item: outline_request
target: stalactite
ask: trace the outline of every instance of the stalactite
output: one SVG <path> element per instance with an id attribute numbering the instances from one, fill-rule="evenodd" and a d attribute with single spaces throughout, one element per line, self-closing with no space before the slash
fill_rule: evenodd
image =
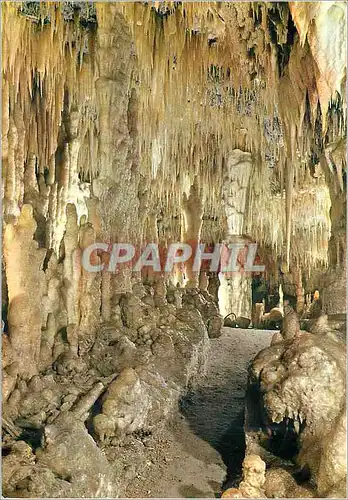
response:
<path id="1" fill-rule="evenodd" d="M 203 242 L 225 239 L 227 226 L 221 197 L 223 192 L 225 163 L 232 149 L 250 150 L 257 159 L 258 177 L 254 173 L 249 199 L 250 205 L 244 228 L 262 243 L 268 244 L 276 256 L 290 261 L 303 251 L 309 268 L 325 264 L 325 238 L 329 230 L 325 203 L 325 222 L 317 224 L 318 205 L 311 195 L 304 205 L 315 212 L 313 222 L 304 227 L 295 222 L 291 229 L 291 219 L 299 221 L 301 190 L 309 178 L 304 179 L 296 154 L 299 149 L 305 162 L 320 102 L 325 118 L 329 98 L 321 88 L 323 78 L 331 96 L 338 91 L 344 104 L 342 56 L 337 67 L 330 67 L 326 33 L 315 40 L 325 10 L 332 24 L 343 27 L 344 14 L 340 6 L 311 9 L 290 2 L 290 12 L 297 28 L 291 47 L 285 47 L 289 39 L 289 9 L 270 5 L 228 4 L 205 3 L 168 4 L 165 17 L 160 12 L 162 8 L 139 3 L 97 4 L 98 29 L 84 29 L 78 21 L 66 23 L 61 6 L 49 4 L 40 5 L 38 18 L 27 16 L 15 3 L 7 3 L 3 10 L 4 40 L 3 90 L 4 114 L 3 126 L 4 210 L 10 217 L 18 214 L 22 201 L 32 203 L 38 222 L 37 237 L 57 253 L 65 230 L 67 202 L 75 204 L 79 219 L 88 212 L 83 197 L 89 197 L 89 213 L 98 238 L 142 240 L 141 230 L 135 222 L 139 204 L 138 185 L 140 174 L 148 193 L 148 204 L 169 214 L 178 205 L 198 176 L 202 181 L 203 224 L 200 236 Z M 279 73 L 277 66 L 278 51 L 269 29 L 268 22 L 271 9 L 278 9 L 280 17 L 275 26 L 277 43 L 290 52 Z M 271 196 L 266 217 L 258 216 L 270 189 L 269 161 L 264 159 L 271 153 L 275 160 L 273 164 L 278 176 L 276 194 Z M 163 229 L 165 240 L 180 232 L 180 217 L 168 217 L 176 227 Z M 122 206 L 124 186 L 129 193 L 127 206 L 112 212 L 111 204 Z M 292 123 L 294 132 L 289 147 L 284 145 L 290 136 L 283 123 Z M 305 249 L 299 242 L 303 234 L 310 235 L 310 249 Z M 266 122 L 279 122 L 270 131 L 266 132 Z M 340 41 L 335 39 L 333 51 L 339 49 Z M 128 57 L 118 57 L 121 46 Z M 285 195 L 286 200 L 283 209 L 279 198 Z M 116 127 L 111 130 L 110 112 Z M 110 50 L 116 54 L 111 64 Z M 309 117 L 310 127 L 305 121 L 305 112 Z M 131 46 L 134 39 L 135 57 Z M 129 186 L 135 186 L 130 196 Z M 258 215 L 249 221 L 251 213 Z"/>
<path id="2" fill-rule="evenodd" d="M 221 301 L 223 312 L 251 316 L 251 276 L 232 277 L 192 270 L 193 256 L 186 266 L 176 265 L 171 274 L 146 270 L 134 272 L 129 264 L 116 271 L 87 272 L 80 259 L 84 251 L 93 243 L 134 243 L 138 250 L 151 241 L 163 248 L 180 240 L 191 245 L 194 257 L 198 243 L 204 242 L 210 251 L 215 243 L 258 243 L 260 260 L 266 264 L 265 280 L 277 291 L 281 273 L 291 267 L 291 292 L 297 293 L 299 313 L 302 309 L 303 289 L 314 275 L 328 268 L 326 278 L 336 278 L 319 291 L 328 314 L 341 313 L 345 262 L 345 187 L 346 98 L 344 86 L 346 55 L 342 42 L 346 35 L 345 10 L 336 2 L 288 2 L 181 2 L 5 2 L 2 8 L 3 44 L 3 187 L 4 259 L 8 296 L 4 309 L 4 396 L 6 403 L 5 433 L 16 443 L 5 457 L 25 472 L 25 477 L 7 486 L 7 496 L 120 496 L 118 447 L 141 434 L 155 414 L 168 416 L 195 367 L 205 362 L 208 337 L 220 334 L 222 320 L 210 296 L 229 288 L 230 300 Z M 38 437 L 44 428 L 45 444 L 30 451 L 17 428 L 24 418 Z M 90 257 L 92 265 L 109 263 L 109 252 L 95 251 Z M 15 451 L 22 443 L 30 466 L 30 474 Z M 101 454 L 100 444 L 116 466 L 109 475 L 107 458 Z M 98 443 L 87 435 L 93 418 Z M 92 18 L 85 19 L 82 10 L 94 12 Z"/>
<path id="3" fill-rule="evenodd" d="M 294 167 L 291 161 L 288 160 L 286 164 L 286 185 L 285 189 L 286 195 L 285 199 L 286 203 L 286 260 L 288 267 L 290 263 L 290 252 L 292 236 L 292 222 L 293 208 L 294 172 Z"/>
<path id="4" fill-rule="evenodd" d="M 51 185 L 54 180 L 54 157 L 56 150 L 63 109 L 65 85 L 69 86 L 71 102 L 77 104 L 88 101 L 93 109 L 90 97 L 93 93 L 93 72 L 90 66 L 86 72 L 86 65 L 78 67 L 74 64 L 78 51 L 80 55 L 84 52 L 86 32 L 76 30 L 63 22 L 61 8 L 54 5 L 43 4 L 41 8 L 50 19 L 50 23 L 39 27 L 23 15 L 18 15 L 15 4 L 8 3 L 3 10 L 3 22 L 5 26 L 15 23 L 17 31 L 15 39 L 8 37 L 6 31 L 4 39 L 4 63 L 3 72 L 6 84 L 5 89 L 9 89 L 12 113 L 19 133 L 16 155 L 17 189 L 23 192 L 22 173 L 27 154 L 37 156 L 37 170 L 43 174 L 48 165 L 50 174 L 46 181 Z M 65 43 L 74 36 L 77 45 L 68 52 L 65 51 Z M 85 105 L 85 112 L 88 116 L 88 106 Z M 8 179 L 9 191 L 12 179 Z M 85 78 L 80 78 L 80 74 L 85 74 Z M 80 82 L 78 86 L 71 83 Z M 18 93 L 19 80 L 21 87 Z"/>

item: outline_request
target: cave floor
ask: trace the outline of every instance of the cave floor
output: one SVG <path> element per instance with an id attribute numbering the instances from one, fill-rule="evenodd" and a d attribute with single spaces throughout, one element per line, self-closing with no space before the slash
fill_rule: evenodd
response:
<path id="1" fill-rule="evenodd" d="M 247 364 L 260 350 L 268 346 L 275 331 L 224 328 L 221 338 L 211 340 L 211 350 L 206 373 L 185 396 L 181 401 L 180 409 L 171 421 L 156 435 L 156 442 L 151 442 L 146 449 L 147 467 L 131 482 L 126 493 L 127 497 L 169 498 L 218 497 L 227 475 L 229 487 L 239 480 L 239 473 L 244 454 L 244 397 L 247 380 Z"/>

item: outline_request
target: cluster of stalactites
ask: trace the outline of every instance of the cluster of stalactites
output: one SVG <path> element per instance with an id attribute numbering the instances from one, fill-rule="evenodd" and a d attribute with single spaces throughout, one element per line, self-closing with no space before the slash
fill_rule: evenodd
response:
<path id="1" fill-rule="evenodd" d="M 303 178 L 298 180 L 298 187 L 293 190 L 291 210 L 291 228 L 290 235 L 287 234 L 287 225 L 286 194 L 285 190 L 272 191 L 270 187 L 272 174 L 255 177 L 250 187 L 248 210 L 245 223 L 246 232 L 253 235 L 258 243 L 272 252 L 274 257 L 285 263 L 299 264 L 310 274 L 313 269 L 324 268 L 328 265 L 328 245 L 331 229 L 330 211 L 331 205 L 330 194 L 321 172 L 316 179 L 306 176 L 306 182 L 299 183 Z M 289 236 L 289 248 L 287 239 Z"/>
<path id="2" fill-rule="evenodd" d="M 97 151 L 93 146 L 96 134 L 95 125 L 95 76 L 93 60 L 93 35 L 87 30 L 81 29 L 79 23 L 65 22 L 62 16 L 61 7 L 52 3 L 44 3 L 40 6 L 42 15 L 38 18 L 21 14 L 19 3 L 5 3 L 2 9 L 3 41 L 3 126 L 2 130 L 3 146 L 3 176 L 4 210 L 6 218 L 17 217 L 23 203 L 32 203 L 36 215 L 48 219 L 47 230 L 42 242 L 50 248 L 58 247 L 65 228 L 65 213 L 67 202 L 73 202 L 83 213 L 85 187 L 80 188 L 79 172 L 84 161 L 88 172 L 95 163 Z"/>
<path id="3" fill-rule="evenodd" d="M 149 205 L 163 206 L 165 211 L 176 213 L 195 180 L 199 178 L 205 221 L 202 228 L 207 240 L 221 238 L 226 228 L 222 198 L 223 176 L 231 149 L 251 151 L 264 186 L 268 181 L 266 157 L 272 156 L 287 201 L 280 206 L 286 229 L 280 233 L 282 241 L 273 238 L 274 228 L 255 218 L 251 235 L 255 238 L 260 235 L 277 250 L 285 245 L 288 260 L 290 256 L 290 240 L 296 230 L 291 223 L 298 198 L 297 191 L 306 180 L 301 178 L 300 162 L 310 153 L 319 113 L 323 116 L 320 127 L 327 127 L 326 110 L 341 91 L 341 110 L 346 99 L 341 86 L 345 70 L 344 51 L 341 47 L 345 32 L 344 14 L 340 6 L 330 1 L 331 7 L 305 8 L 294 2 L 280 6 L 248 3 L 190 2 L 173 2 L 154 4 L 136 2 L 114 4 L 125 19 L 134 38 L 137 63 L 137 94 L 140 166 Z M 35 22 L 18 13 L 18 4 L 7 3 L 3 9 L 3 111 L 3 135 L 5 211 L 14 215 L 24 200 L 43 207 L 44 216 L 58 221 L 59 229 L 50 229 L 48 245 L 58 244 L 64 229 L 66 202 L 74 202 L 84 213 L 83 199 L 89 188 L 79 182 L 79 176 L 91 180 L 99 174 L 98 149 L 98 101 L 94 93 L 99 71 L 94 60 L 94 34 L 75 23 L 65 21 L 59 5 L 43 3 L 44 15 L 50 21 L 46 24 Z M 108 4 L 97 4 L 98 29 L 109 26 Z M 278 123 L 269 134 L 266 130 L 272 116 Z M 290 33 L 291 15 L 299 35 Z M 335 133 L 341 134 L 345 127 L 345 116 Z M 278 210 L 277 198 L 272 197 L 272 213 Z M 254 209 L 260 212 L 255 184 Z M 329 31 L 333 41 L 331 53 L 327 45 Z M 324 10 L 330 22 L 324 23 Z M 175 215 L 173 231 L 177 233 Z"/>
<path id="4" fill-rule="evenodd" d="M 118 5 L 133 31 L 138 58 L 141 153 L 141 168 L 144 175 L 152 178 L 155 195 L 165 202 L 169 193 L 176 192 L 177 204 L 198 175 L 202 181 L 204 196 L 209 206 L 219 206 L 222 190 L 225 163 L 232 149 L 239 148 L 253 153 L 262 172 L 267 171 L 270 155 L 279 173 L 286 200 L 283 207 L 286 221 L 285 234 L 286 256 L 290 260 L 290 239 L 294 230 L 291 226 L 294 192 L 301 184 L 301 165 L 304 161 L 310 164 L 313 156 L 312 145 L 317 140 L 318 126 L 322 136 L 329 125 L 326 115 L 331 103 L 344 103 L 342 59 L 345 49 L 341 43 L 345 36 L 344 11 L 337 5 L 325 10 L 329 16 L 329 23 L 323 27 L 334 32 L 334 46 L 332 50 L 326 44 L 327 39 L 317 31 L 323 22 L 321 9 L 298 13 L 295 6 L 240 3 L 188 3 L 167 2 L 154 5 L 135 3 Z M 311 16 L 313 27 L 302 30 L 301 20 L 303 15 Z M 336 127 L 336 135 L 344 134 L 345 122 L 344 117 L 340 127 Z M 275 119 L 277 124 L 269 134 L 268 123 Z M 337 66 L 329 59 L 335 59 L 337 51 Z"/>
<path id="5" fill-rule="evenodd" d="M 222 222 L 217 222 L 219 234 L 226 230 L 221 213 L 221 202 L 224 164 L 231 150 L 237 147 L 246 150 L 261 149 L 263 123 L 258 123 L 258 116 L 262 116 L 266 111 L 273 112 L 273 100 L 262 100 L 258 92 L 264 93 L 262 82 L 254 78 L 255 61 L 248 60 L 247 51 L 258 45 L 257 52 L 262 52 L 266 43 L 259 28 L 258 36 L 253 38 L 248 30 L 253 24 L 253 19 L 249 15 L 249 7 L 228 5 L 223 9 L 216 3 L 170 3 L 156 7 L 139 3 L 118 4 L 133 31 L 138 62 L 139 82 L 139 130 L 141 154 L 141 171 L 146 178 L 151 178 L 154 196 L 164 203 L 169 199 L 180 206 L 184 193 L 188 192 L 196 177 L 200 179 L 207 216 Z M 245 19 L 249 24 L 245 28 Z"/>

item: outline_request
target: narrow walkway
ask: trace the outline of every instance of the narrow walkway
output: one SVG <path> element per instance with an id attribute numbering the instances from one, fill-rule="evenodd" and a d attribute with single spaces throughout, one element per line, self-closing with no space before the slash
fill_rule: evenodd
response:
<path id="1" fill-rule="evenodd" d="M 232 329 L 224 327 L 222 337 L 211 341 L 211 352 L 206 376 L 199 383 L 181 402 L 181 411 L 162 433 L 160 441 L 153 450 L 149 449 L 149 457 L 146 470 L 136 478 L 127 492 L 127 497 L 171 498 L 218 497 L 228 472 L 229 483 L 238 478 L 240 468 L 244 455 L 244 397 L 247 379 L 247 364 L 260 350 L 268 346 L 274 331 Z"/>

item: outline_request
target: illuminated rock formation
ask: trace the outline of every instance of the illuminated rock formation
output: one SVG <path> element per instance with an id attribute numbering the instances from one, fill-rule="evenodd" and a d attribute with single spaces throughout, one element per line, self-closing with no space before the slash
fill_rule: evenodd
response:
<path id="1" fill-rule="evenodd" d="M 345 346 L 335 333 L 330 334 L 327 330 L 327 334 L 312 334 L 303 332 L 298 338 L 278 342 L 260 353 L 252 363 L 250 371 L 250 395 L 254 390 L 253 403 L 250 398 L 246 428 L 248 453 L 259 453 L 270 466 L 278 461 L 274 456 L 274 441 L 280 438 L 288 442 L 289 450 L 292 450 L 292 458 L 303 471 L 308 470 L 309 478 L 314 489 L 312 494 L 326 497 L 336 495 L 345 498 L 346 458 L 346 441 L 342 438 L 346 433 L 345 406 Z M 286 496 L 292 496 L 296 494 L 287 489 L 291 483 L 284 476 Z M 254 421 L 258 411 L 263 416 L 261 422 Z M 266 433 L 257 435 L 257 426 Z M 294 492 L 298 485 L 293 480 Z"/>
<path id="2" fill-rule="evenodd" d="M 2 90 L 3 296 L 3 371 L 5 471 L 4 490 L 5 496 L 120 496 L 143 458 L 139 449 L 126 465 L 112 448 L 135 443 L 137 434 L 168 418 L 186 387 L 204 369 L 210 338 L 220 337 L 222 312 L 251 317 L 251 275 L 225 276 L 216 271 L 193 269 L 193 261 L 175 264 L 172 271 L 119 265 L 109 273 L 112 244 L 134 244 L 136 259 L 149 242 L 159 244 L 159 261 L 164 261 L 169 243 L 189 243 L 194 250 L 200 242 L 212 252 L 216 243 L 257 242 L 257 257 L 266 265 L 265 280 L 296 300 L 298 313 L 309 307 L 311 294 L 318 289 L 329 329 L 345 311 L 346 227 L 346 98 L 344 84 L 346 76 L 346 13 L 341 2 L 236 2 L 91 2 L 5 2 L 2 8 L 3 46 Z M 270 396 L 268 411 L 271 417 L 285 416 L 288 395 L 278 394 L 272 385 L 274 379 L 287 388 L 284 370 L 291 370 L 286 353 L 297 361 L 294 370 L 310 389 L 320 375 L 315 410 L 300 410 L 316 419 L 310 425 L 318 451 L 313 459 L 309 434 L 301 431 L 300 465 L 308 462 L 319 494 L 340 493 L 343 470 L 342 447 L 334 457 L 333 443 L 340 442 L 344 432 L 341 357 L 335 332 L 326 334 L 325 322 L 323 339 L 310 334 L 284 340 L 282 335 L 257 361 L 264 369 L 261 378 Z M 296 373 L 292 374 L 294 413 L 303 397 Z M 329 403 L 333 405 L 331 427 L 320 427 Z M 84 252 L 96 244 L 102 245 L 88 253 L 93 272 L 83 265 Z M 83 401 L 83 414 L 73 421 L 77 401 Z M 338 386 L 333 402 L 326 381 Z M 299 350 L 313 367 L 301 367 Z M 87 453 L 91 457 L 83 472 L 80 462 Z M 268 370 L 270 355 L 277 365 Z"/>
<path id="3" fill-rule="evenodd" d="M 18 366 L 19 373 L 25 378 L 29 378 L 37 373 L 39 360 L 42 318 L 41 317 L 41 308 L 43 281 L 42 265 L 46 251 L 38 248 L 38 243 L 32 239 L 37 226 L 34 218 L 31 205 L 24 205 L 17 222 L 6 224 L 4 235 L 4 254 L 8 292 L 9 309 L 8 314 L 8 322 L 11 335 L 9 340 L 14 354 L 14 360 L 21 361 Z"/>
<path id="4" fill-rule="evenodd" d="M 242 244 L 246 242 L 243 239 L 247 197 L 249 184 L 252 168 L 251 155 L 235 149 L 231 154 L 228 159 L 226 171 L 223 183 L 223 197 L 225 202 L 227 222 L 228 227 L 227 236 L 230 242 Z M 231 277 L 227 274 L 221 276 L 220 299 L 220 305 L 221 313 L 225 316 L 233 312 L 238 316 L 240 315 L 251 318 L 251 278 L 244 273 L 233 272 Z"/>
<path id="5" fill-rule="evenodd" d="M 243 479 L 237 488 L 232 488 L 228 489 L 222 494 L 222 498 L 266 498 L 265 493 L 263 489 L 265 481 L 265 475 L 266 465 L 259 456 L 250 454 L 246 456 L 243 462 Z"/>

